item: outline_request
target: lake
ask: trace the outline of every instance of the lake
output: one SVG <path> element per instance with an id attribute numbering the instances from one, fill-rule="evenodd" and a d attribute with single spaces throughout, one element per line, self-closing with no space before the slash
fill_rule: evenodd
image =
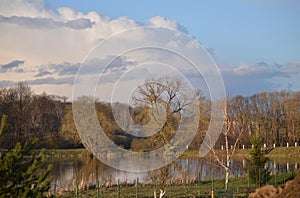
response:
<path id="1" fill-rule="evenodd" d="M 53 164 L 53 169 L 51 173 L 53 180 L 52 184 L 65 191 L 73 190 L 77 182 L 80 188 L 87 186 L 94 186 L 99 181 L 102 186 L 107 186 L 116 184 L 118 179 L 123 183 L 131 184 L 135 183 L 137 177 L 139 178 L 139 182 L 144 183 L 151 183 L 155 177 L 161 174 L 159 171 L 155 171 L 138 173 L 128 172 L 114 169 L 102 163 L 98 160 L 94 158 L 77 159 L 71 158 L 65 158 L 61 159 L 53 158 L 48 162 Z M 168 167 L 167 171 L 174 181 L 179 183 L 183 182 L 183 178 L 186 178 L 186 181 L 191 182 L 196 181 L 198 177 L 198 173 L 201 177 L 201 180 L 211 179 L 214 172 L 214 178 L 224 178 L 224 170 L 217 164 L 215 160 L 209 159 L 202 159 L 198 158 L 196 159 L 178 159 Z M 291 172 L 299 168 L 300 158 L 290 159 L 277 158 L 279 159 L 272 159 L 264 166 L 269 167 L 273 174 L 278 173 Z M 243 176 L 247 175 L 246 165 L 247 166 L 246 160 L 242 159 L 234 159 L 231 164 L 231 175 L 236 175 Z"/>

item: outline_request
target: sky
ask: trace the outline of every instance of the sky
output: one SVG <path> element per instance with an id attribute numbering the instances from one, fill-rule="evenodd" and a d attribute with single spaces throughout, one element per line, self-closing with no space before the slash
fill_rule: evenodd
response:
<path id="1" fill-rule="evenodd" d="M 146 1 L 134 0 L 130 1 L 112 0 L 113 1 L 93 0 L 89 1 L 53 0 L 0 0 L 0 87 L 12 86 L 20 81 L 26 81 L 36 93 L 44 92 L 72 98 L 74 80 L 80 66 L 85 61 L 98 66 L 113 54 L 101 54 L 102 59 L 95 63 L 89 54 L 101 41 L 109 39 L 113 35 L 135 28 L 147 26 L 153 26 L 173 29 L 186 34 L 200 43 L 215 61 L 222 75 L 226 91 L 229 96 L 240 95 L 248 96 L 258 92 L 267 91 L 279 91 L 284 89 L 300 91 L 300 2 L 296 0 L 231 0 L 223 1 L 209 0 L 195 1 L 158 0 Z M 139 59 L 133 59 L 133 54 L 126 54 L 118 60 L 112 70 L 105 75 L 109 77 L 114 76 L 118 78 L 128 73 L 135 66 L 146 60 L 147 50 L 135 54 Z M 181 40 L 157 35 L 153 36 L 149 32 L 143 31 L 136 35 L 136 40 L 145 41 L 154 37 L 166 45 L 172 43 L 177 46 L 184 43 L 186 48 L 188 43 Z M 121 46 L 127 49 L 132 38 L 131 34 L 126 36 L 126 41 L 121 41 L 110 45 L 111 48 L 117 48 Z M 106 93 L 105 91 L 114 87 L 112 81 L 105 81 L 102 88 L 99 92 Z M 135 70 L 131 75 L 141 76 L 149 67 L 144 66 Z M 133 82 L 123 80 L 120 87 L 125 87 Z M 176 57 L 168 63 L 176 65 Z M 166 59 L 159 54 L 156 59 Z M 198 80 L 192 79 L 194 85 Z M 93 77 L 86 75 L 87 79 Z M 191 70 L 188 75 L 192 76 Z"/>

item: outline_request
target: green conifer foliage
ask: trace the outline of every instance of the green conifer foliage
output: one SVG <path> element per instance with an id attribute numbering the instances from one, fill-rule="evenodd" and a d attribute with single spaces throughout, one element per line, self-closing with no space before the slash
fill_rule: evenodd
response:
<path id="1" fill-rule="evenodd" d="M 257 187 L 258 187 L 267 183 L 271 178 L 270 172 L 266 167 L 265 169 L 265 165 L 269 160 L 269 158 L 265 156 L 264 150 L 263 152 L 261 148 L 262 144 L 262 141 L 260 137 L 256 135 L 255 137 L 251 139 L 251 142 L 253 146 L 253 148 L 250 152 L 250 158 L 247 159 L 248 165 L 249 175 L 251 180 L 256 183 Z"/>
<path id="2" fill-rule="evenodd" d="M 0 197 L 11 197 L 15 198 L 22 197 L 45 197 L 47 191 L 49 191 L 52 178 L 48 176 L 52 166 L 48 166 L 46 169 L 43 167 L 45 163 L 45 157 L 44 150 L 38 152 L 34 152 L 32 148 L 34 144 L 34 142 L 30 143 L 26 143 L 23 147 L 20 143 L 17 143 L 14 149 L 8 151 L 0 157 Z M 6 126 L 6 118 L 3 115 L 0 128 L 0 135 L 2 135 Z"/>
<path id="3" fill-rule="evenodd" d="M 0 131 L 0 136 L 4 134 L 7 130 L 8 128 L 7 120 L 7 116 L 5 115 L 3 115 L 1 120 Z"/>

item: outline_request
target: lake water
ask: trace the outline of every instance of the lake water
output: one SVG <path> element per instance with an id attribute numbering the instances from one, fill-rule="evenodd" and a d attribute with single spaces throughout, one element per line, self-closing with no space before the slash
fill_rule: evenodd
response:
<path id="1" fill-rule="evenodd" d="M 101 185 L 111 185 L 116 184 L 118 179 L 119 179 L 121 183 L 134 183 L 138 176 L 140 183 L 150 183 L 153 178 L 161 174 L 159 171 L 155 171 L 139 173 L 135 173 L 117 170 L 106 165 L 95 159 L 88 158 L 84 159 L 64 158 L 66 159 L 53 159 L 48 162 L 53 164 L 53 169 L 51 173 L 53 177 L 53 182 L 57 187 L 67 191 L 70 190 L 74 190 L 75 184 L 78 183 L 80 187 L 96 185 L 95 184 L 99 181 Z M 199 173 L 202 180 L 211 179 L 214 172 L 214 178 L 224 178 L 224 171 L 214 160 L 206 159 L 178 159 L 169 167 L 167 171 L 174 181 L 183 182 L 183 178 L 185 177 L 187 181 L 196 181 Z M 299 158 L 291 159 L 282 159 L 273 159 L 265 165 L 271 170 L 273 174 L 278 173 L 291 172 L 299 168 L 300 160 Z M 236 175 L 243 176 L 247 174 L 246 165 L 247 167 L 246 160 L 242 159 L 238 159 L 231 162 L 231 175 Z"/>

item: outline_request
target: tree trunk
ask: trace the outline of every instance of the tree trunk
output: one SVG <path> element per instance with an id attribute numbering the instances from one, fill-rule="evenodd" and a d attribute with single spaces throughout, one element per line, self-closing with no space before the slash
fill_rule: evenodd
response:
<path id="1" fill-rule="evenodd" d="M 227 192 L 228 188 L 229 176 L 229 167 L 226 167 L 225 170 L 225 189 Z"/>
<path id="2" fill-rule="evenodd" d="M 228 188 L 228 184 L 229 174 L 230 158 L 229 148 L 228 137 L 227 135 L 229 134 L 227 132 L 225 136 L 226 152 L 226 165 L 224 169 L 225 169 L 225 189 L 227 192 Z"/>

